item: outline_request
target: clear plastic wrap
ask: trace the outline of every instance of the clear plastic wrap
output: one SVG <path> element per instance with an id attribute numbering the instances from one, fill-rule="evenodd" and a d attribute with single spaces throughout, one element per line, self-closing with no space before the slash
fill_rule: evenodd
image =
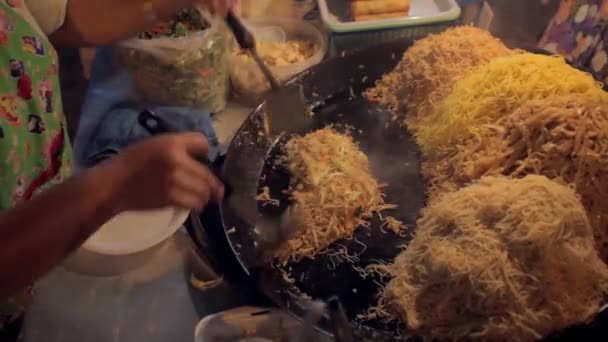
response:
<path id="1" fill-rule="evenodd" d="M 151 39 L 134 38 L 121 43 L 118 52 L 119 60 L 129 71 L 140 94 L 148 101 L 161 105 L 182 106 L 206 110 L 212 112 L 218 112 L 225 108 L 230 89 L 228 63 L 229 52 L 232 48 L 233 41 L 222 22 L 205 12 L 201 11 L 201 17 L 210 25 L 207 29 L 176 38 L 166 37 Z"/>

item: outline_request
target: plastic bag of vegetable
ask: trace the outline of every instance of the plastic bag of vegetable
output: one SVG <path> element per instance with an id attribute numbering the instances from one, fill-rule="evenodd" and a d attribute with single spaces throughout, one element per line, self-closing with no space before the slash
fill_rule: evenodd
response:
<path id="1" fill-rule="evenodd" d="M 125 66 L 132 76 L 137 89 L 146 100 L 155 104 L 190 107 L 215 112 L 221 111 L 226 106 L 229 89 L 228 54 L 232 41 L 221 21 L 213 17 L 207 12 L 197 9 L 185 9 L 170 21 L 162 22 L 149 31 L 140 33 L 138 37 L 126 41 L 120 44 L 118 51 L 119 61 Z"/>

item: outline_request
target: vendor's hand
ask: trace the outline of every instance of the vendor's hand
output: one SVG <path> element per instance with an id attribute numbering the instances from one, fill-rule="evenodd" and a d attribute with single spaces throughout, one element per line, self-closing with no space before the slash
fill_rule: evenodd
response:
<path id="1" fill-rule="evenodd" d="M 231 9 L 232 10 L 237 4 L 238 0 L 195 0 L 195 1 L 211 9 L 213 13 L 214 13 L 220 16 L 225 17 Z"/>
<path id="2" fill-rule="evenodd" d="M 199 209 L 204 207 L 210 200 L 221 201 L 223 194 L 223 185 L 204 165 L 194 159 L 194 156 L 206 156 L 208 151 L 208 144 L 206 138 L 200 133 L 186 133 L 157 136 L 132 146 L 110 161 L 107 166 L 109 170 L 115 174 L 116 202 L 118 211 L 133 210 L 155 209 L 170 206 L 175 206 L 190 209 Z"/>

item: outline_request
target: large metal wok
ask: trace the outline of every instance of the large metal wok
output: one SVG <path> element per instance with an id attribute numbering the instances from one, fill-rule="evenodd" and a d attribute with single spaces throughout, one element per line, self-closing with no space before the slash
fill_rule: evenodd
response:
<path id="1" fill-rule="evenodd" d="M 377 303 L 377 296 L 382 280 L 370 278 L 364 279 L 347 263 L 336 263 L 328 253 L 311 260 L 306 260 L 289 266 L 291 274 L 296 281 L 292 284 L 286 281 L 278 269 L 269 265 L 258 265 L 255 237 L 252 233 L 259 215 L 275 215 L 279 213 L 261 210 L 254 198 L 263 184 L 269 185 L 274 196 L 280 196 L 288 181 L 288 175 L 268 167 L 279 152 L 280 141 L 263 135 L 262 114 L 265 106 L 260 105 L 242 125 L 231 144 L 222 166 L 222 175 L 231 188 L 231 193 L 220 206 L 210 208 L 201 215 L 192 215 L 188 229 L 200 252 L 226 279 L 248 290 L 254 289 L 276 304 L 300 318 L 304 316 L 310 297 L 323 299 L 335 295 L 339 296 L 352 323 L 357 341 L 372 339 L 378 341 L 403 340 L 412 337 L 397 334 L 398 326 L 379 322 L 363 322 L 356 317 Z M 369 102 L 360 95 L 362 90 L 369 88 L 380 76 L 393 68 L 405 50 L 411 45 L 411 41 L 394 41 L 330 60 L 313 68 L 293 81 L 290 86 L 302 88 L 307 103 L 315 113 L 310 131 L 331 124 L 354 126 L 355 138 L 369 158 L 373 174 L 380 182 L 390 184 L 386 191 L 387 201 L 398 205 L 398 210 L 387 213 L 403 221 L 413 234 L 419 210 L 425 205 L 425 190 L 420 171 L 420 158 L 418 148 L 411 135 L 392 119 L 391 114 L 379 104 Z M 370 227 L 359 229 L 353 240 L 337 241 L 329 250 L 345 247 L 352 253 L 361 253 L 356 266 L 363 267 L 379 261 L 392 261 L 412 237 L 401 237 L 393 233 L 377 234 L 380 222 L 374 221 Z M 585 333 L 601 334 L 602 324 L 594 327 L 582 327 L 569 331 L 578 337 Z M 318 328 L 329 333 L 331 329 L 328 320 L 323 319 Z M 598 317 L 598 322 L 603 322 L 606 317 Z"/>

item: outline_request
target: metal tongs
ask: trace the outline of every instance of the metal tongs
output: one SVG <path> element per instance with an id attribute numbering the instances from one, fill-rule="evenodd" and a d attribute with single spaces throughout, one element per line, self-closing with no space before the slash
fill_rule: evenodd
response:
<path id="1" fill-rule="evenodd" d="M 282 87 L 259 55 L 256 46 L 255 38 L 232 12 L 229 12 L 226 18 L 226 22 L 232 31 L 240 47 L 245 50 L 248 50 L 265 77 L 270 84 L 271 89 L 270 93 L 266 96 L 265 103 L 264 129 L 266 134 L 272 138 L 286 132 L 302 133 L 310 126 L 310 119 L 303 99 L 302 88 L 298 86 Z"/>

